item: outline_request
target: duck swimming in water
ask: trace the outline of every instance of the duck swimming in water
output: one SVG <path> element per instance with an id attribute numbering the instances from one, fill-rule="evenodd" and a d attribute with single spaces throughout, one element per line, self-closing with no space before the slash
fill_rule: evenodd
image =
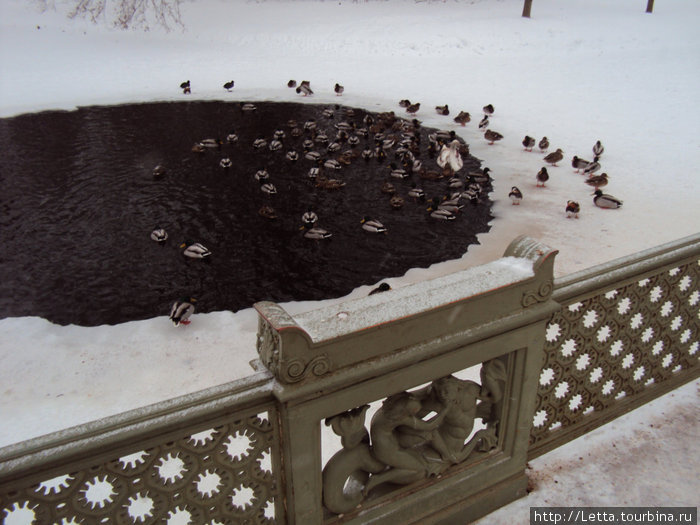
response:
<path id="1" fill-rule="evenodd" d="M 305 227 L 309 228 L 316 224 L 318 220 L 318 216 L 310 206 L 302 216 L 302 222 Z"/>
<path id="2" fill-rule="evenodd" d="M 364 230 L 373 233 L 385 233 L 389 230 L 378 220 L 370 218 L 366 216 L 361 220 L 362 227 Z"/>
<path id="3" fill-rule="evenodd" d="M 151 239 L 161 244 L 167 240 L 168 236 L 167 232 L 163 229 L 158 226 L 157 225 L 150 235 Z"/>
<path id="4" fill-rule="evenodd" d="M 189 319 L 195 310 L 194 304 L 197 300 L 191 297 L 184 296 L 174 302 L 171 308 L 169 318 L 176 327 L 180 325 L 187 325 L 191 322 Z"/>
<path id="5" fill-rule="evenodd" d="M 220 167 L 227 169 L 231 167 L 232 166 L 232 162 L 230 158 L 229 157 L 225 157 L 221 159 L 219 163 Z"/>
<path id="6" fill-rule="evenodd" d="M 329 239 L 332 235 L 331 233 L 324 229 L 316 227 L 311 227 L 313 228 L 305 229 L 304 233 L 304 237 L 308 239 L 317 240 Z"/>
<path id="7" fill-rule="evenodd" d="M 194 242 L 190 240 L 186 240 L 185 242 L 180 245 L 180 248 L 184 248 L 183 255 L 190 258 L 198 259 L 202 259 L 210 256 L 211 253 L 206 247 L 199 243 Z"/>

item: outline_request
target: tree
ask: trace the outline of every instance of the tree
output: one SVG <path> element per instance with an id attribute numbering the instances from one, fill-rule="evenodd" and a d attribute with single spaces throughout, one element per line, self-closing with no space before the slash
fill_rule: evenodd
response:
<path id="1" fill-rule="evenodd" d="M 530 18 L 531 14 L 532 0 L 525 0 L 522 15 L 524 17 Z M 654 0 L 649 0 L 652 1 Z"/>

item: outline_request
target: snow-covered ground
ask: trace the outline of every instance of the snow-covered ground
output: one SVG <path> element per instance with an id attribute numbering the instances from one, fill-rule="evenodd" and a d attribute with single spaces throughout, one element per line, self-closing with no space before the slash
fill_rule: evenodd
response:
<path id="1" fill-rule="evenodd" d="M 470 145 L 472 153 L 490 167 L 494 180 L 492 229 L 461 258 L 385 280 L 396 288 L 498 259 L 513 238 L 526 233 L 559 250 L 555 272 L 563 275 L 697 232 L 700 224 L 696 167 L 700 160 L 700 3 L 695 0 L 657 1 L 654 14 L 646 14 L 644 0 L 535 0 L 531 19 L 521 18 L 522 0 L 409 1 L 292 1 L 232 2 L 228 0 L 200 0 L 182 5 L 184 30 L 121 31 L 66 17 L 66 0 L 51 1 L 55 8 L 42 13 L 34 2 L 0 0 L 0 117 L 33 111 L 98 104 L 195 99 L 300 101 L 365 107 L 373 110 L 402 112 L 397 103 L 404 98 L 422 103 L 417 117 L 429 126 L 456 130 Z M 0 319 L 0 446 L 249 375 L 255 352 L 256 317 L 252 310 L 195 315 L 191 326 L 175 329 L 159 312 L 150 320 L 93 328 L 59 327 L 37 318 Z M 625 201 L 620 211 L 594 208 L 590 189 L 569 165 L 572 155 L 592 159 L 591 145 L 599 138 L 606 148 L 600 162 L 611 179 L 606 191 Z M 527 135 L 550 138 L 551 150 L 562 148 L 565 160 L 549 170 L 551 178 L 545 188 L 535 188 L 535 173 L 544 165 L 541 153 L 524 151 L 520 141 Z M 491 127 L 506 138 L 489 147 L 476 125 L 487 102 L 496 106 Z M 304 100 L 285 86 L 290 78 L 310 80 L 316 94 Z M 581 203 L 580 219 L 566 219 L 563 207 L 570 198 Z M 506 195 L 514 184 L 525 194 L 521 206 L 512 206 Z M 450 120 L 461 110 L 470 111 L 473 121 L 462 129 Z M 325 303 L 284 304 L 292 314 L 320 307 Z M 697 382 L 684 389 L 685 407 L 697 399 Z M 190 78 L 193 93 L 186 99 L 177 86 Z M 432 107 L 449 103 L 451 117 L 438 116 Z M 340 100 L 331 90 L 336 81 L 346 86 Z M 221 85 L 232 77 L 237 84 L 230 94 Z M 370 287 L 360 287 L 347 297 L 364 296 Z M 697 429 L 697 411 L 687 409 Z"/>

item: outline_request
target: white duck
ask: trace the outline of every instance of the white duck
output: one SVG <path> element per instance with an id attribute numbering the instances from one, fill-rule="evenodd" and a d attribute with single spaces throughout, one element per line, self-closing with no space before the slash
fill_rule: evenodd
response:
<path id="1" fill-rule="evenodd" d="M 448 164 L 453 173 L 459 171 L 463 166 L 463 161 L 459 151 L 460 143 L 457 139 L 451 141 L 449 145 L 443 145 L 439 154 L 437 161 L 438 165 L 442 168 L 445 168 Z"/>

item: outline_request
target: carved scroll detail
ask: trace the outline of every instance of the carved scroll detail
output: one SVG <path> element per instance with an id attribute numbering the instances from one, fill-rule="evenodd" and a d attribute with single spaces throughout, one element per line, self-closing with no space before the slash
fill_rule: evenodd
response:
<path id="1" fill-rule="evenodd" d="M 293 359 L 286 363 L 285 374 L 284 379 L 288 382 L 298 382 L 304 379 L 310 374 L 317 376 L 321 376 L 329 372 L 331 365 L 327 354 L 322 354 L 311 359 L 308 363 L 304 363 L 301 359 Z"/>
<path id="2" fill-rule="evenodd" d="M 551 295 L 553 291 L 553 280 L 548 280 L 543 282 L 542 282 L 537 290 L 530 290 L 524 293 L 521 304 L 525 308 L 533 306 L 538 303 L 546 301 Z"/>

